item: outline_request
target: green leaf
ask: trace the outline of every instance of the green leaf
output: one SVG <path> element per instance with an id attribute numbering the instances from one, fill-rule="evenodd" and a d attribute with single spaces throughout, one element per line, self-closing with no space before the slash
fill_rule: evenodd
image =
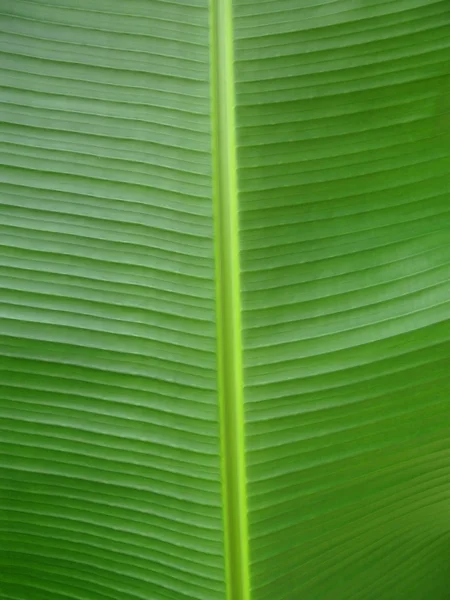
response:
<path id="1" fill-rule="evenodd" d="M 316 0 L 2 0 L 0 7 L 0 598 L 10 600 L 444 600 L 448 594 L 450 414 L 450 223 L 449 98 L 450 6 L 446 0 Z"/>

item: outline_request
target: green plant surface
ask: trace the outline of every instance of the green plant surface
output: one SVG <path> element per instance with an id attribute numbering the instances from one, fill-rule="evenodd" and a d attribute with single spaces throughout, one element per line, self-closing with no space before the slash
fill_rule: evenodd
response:
<path id="1" fill-rule="evenodd" d="M 7 600 L 444 600 L 448 597 L 450 530 L 450 119 L 450 4 L 445 0 L 0 0 L 0 598 Z"/>

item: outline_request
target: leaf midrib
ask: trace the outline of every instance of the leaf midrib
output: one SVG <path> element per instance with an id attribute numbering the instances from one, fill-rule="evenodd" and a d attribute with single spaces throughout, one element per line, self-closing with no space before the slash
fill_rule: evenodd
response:
<path id="1" fill-rule="evenodd" d="M 249 600 L 248 536 L 244 444 L 243 392 L 241 326 L 240 277 L 238 227 L 238 198 L 236 168 L 235 100 L 233 58 L 232 0 L 211 0 L 211 56 L 213 155 L 214 169 L 214 202 L 217 312 L 218 366 L 218 384 L 220 415 L 222 484 L 226 582 L 228 600 Z"/>

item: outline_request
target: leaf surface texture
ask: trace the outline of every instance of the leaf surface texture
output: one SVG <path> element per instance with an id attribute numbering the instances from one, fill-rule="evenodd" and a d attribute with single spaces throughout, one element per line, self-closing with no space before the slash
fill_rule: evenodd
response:
<path id="1" fill-rule="evenodd" d="M 217 144 L 217 101 L 213 56 L 220 41 L 212 33 L 212 7 L 206 0 L 2 0 L 0 10 L 0 597 L 14 600 L 445 600 L 448 592 L 449 505 L 450 223 L 449 185 L 450 111 L 450 7 L 447 0 L 363 1 L 233 0 L 232 13 L 233 94 L 227 99 L 235 121 Z M 237 451 L 223 441 L 223 409 L 229 400 L 220 385 L 221 353 L 231 353 L 216 334 L 223 307 L 217 300 L 218 281 L 227 287 L 228 278 L 219 267 L 217 192 L 223 137 L 228 134 L 237 165 L 227 175 L 237 195 L 235 230 L 239 251 L 230 263 L 239 282 L 238 337 L 242 371 L 237 378 L 245 439 L 235 458 L 245 467 L 245 480 L 236 480 L 248 524 L 248 580 L 234 590 L 225 564 L 235 550 L 237 520 L 224 521 L 224 454 Z"/>

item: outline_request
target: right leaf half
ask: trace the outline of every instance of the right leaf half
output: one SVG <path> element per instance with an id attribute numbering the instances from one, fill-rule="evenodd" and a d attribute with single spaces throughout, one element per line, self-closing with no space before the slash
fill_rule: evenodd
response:
<path id="1" fill-rule="evenodd" d="M 450 489 L 449 481 L 450 249 L 449 157 L 447 74 L 450 51 L 450 7 L 447 1 L 403 0 L 395 2 L 344 0 L 316 3 L 303 0 L 236 0 L 234 8 L 241 263 L 248 496 L 252 600 L 442 599 L 447 597 Z"/>

